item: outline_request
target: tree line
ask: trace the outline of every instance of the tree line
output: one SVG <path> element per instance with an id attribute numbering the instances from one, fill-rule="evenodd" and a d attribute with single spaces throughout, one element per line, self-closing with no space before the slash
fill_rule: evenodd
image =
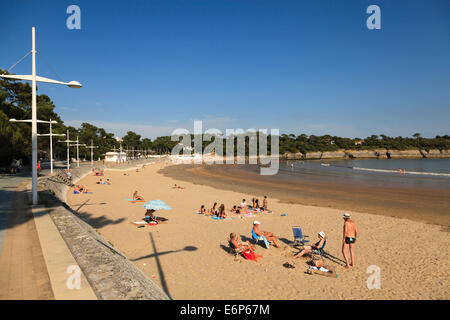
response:
<path id="1" fill-rule="evenodd" d="M 279 153 L 303 153 L 321 151 L 354 150 L 385 149 L 400 150 L 417 149 L 428 150 L 433 149 L 448 150 L 450 146 L 450 135 L 438 136 L 431 138 L 425 138 L 417 133 L 410 137 L 390 137 L 382 134 L 369 136 L 363 139 L 357 138 L 351 139 L 328 135 L 319 136 L 302 134 L 298 135 L 290 134 L 283 134 L 279 136 Z M 31 155 L 31 125 L 27 123 L 12 123 L 8 120 L 13 118 L 18 120 L 31 119 L 31 102 L 32 90 L 30 84 L 12 80 L 0 79 L 0 167 L 7 167 L 13 159 L 22 159 L 26 163 L 30 161 Z M 70 140 L 76 140 L 77 136 L 81 144 L 91 145 L 91 141 L 97 148 L 93 150 L 95 159 L 103 158 L 106 153 L 114 149 L 119 150 L 120 142 L 115 139 L 114 134 L 88 123 L 82 123 L 80 127 L 66 126 L 61 118 L 55 111 L 55 105 L 46 94 L 37 95 L 37 114 L 39 120 L 55 120 L 59 123 L 52 126 L 53 133 L 65 134 L 68 129 Z M 160 136 L 153 140 L 146 138 L 132 131 L 128 131 L 121 143 L 124 150 L 142 150 L 147 153 L 162 154 L 169 154 L 178 141 L 172 141 L 171 136 Z M 39 158 L 49 158 L 49 137 L 38 137 Z M 66 159 L 66 144 L 55 142 L 62 139 L 54 138 L 54 159 Z M 80 147 L 80 157 L 90 159 L 90 149 Z M 38 133 L 49 133 L 49 124 L 38 124 Z M 224 154 L 226 154 L 226 138 L 222 136 L 217 136 L 209 140 L 223 139 Z M 245 137 L 245 148 L 248 155 L 249 148 L 249 138 Z M 76 157 L 76 148 L 72 147 L 70 151 L 71 158 Z M 270 136 L 267 136 L 268 153 L 271 154 L 270 145 Z M 212 142 L 202 141 L 203 149 Z M 233 136 L 235 151 L 237 150 L 237 139 Z M 8 73 L 0 69 L 0 74 Z"/>

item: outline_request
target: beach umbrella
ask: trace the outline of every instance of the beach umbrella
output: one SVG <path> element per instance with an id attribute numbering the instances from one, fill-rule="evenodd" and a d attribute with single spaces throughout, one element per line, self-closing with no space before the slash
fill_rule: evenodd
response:
<path id="1" fill-rule="evenodd" d="M 161 200 L 152 200 L 147 202 L 142 206 L 146 209 L 159 210 L 165 209 L 163 210 L 171 210 L 171 207 L 170 207 Z"/>

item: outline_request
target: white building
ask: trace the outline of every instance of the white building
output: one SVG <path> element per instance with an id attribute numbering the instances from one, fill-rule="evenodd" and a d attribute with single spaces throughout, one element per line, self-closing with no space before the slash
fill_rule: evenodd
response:
<path id="1" fill-rule="evenodd" d="M 118 152 L 107 152 L 105 155 L 105 162 L 110 162 L 119 163 L 119 159 L 120 160 L 123 162 L 127 161 L 127 156 L 125 152 L 120 153 Z"/>

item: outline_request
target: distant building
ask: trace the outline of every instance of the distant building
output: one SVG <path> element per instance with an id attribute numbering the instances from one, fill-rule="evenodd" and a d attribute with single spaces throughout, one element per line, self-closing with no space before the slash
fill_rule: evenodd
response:
<path id="1" fill-rule="evenodd" d="M 122 162 L 127 161 L 127 156 L 125 152 L 122 152 L 121 154 L 118 152 L 107 152 L 105 155 L 105 162 L 111 162 L 118 163 L 120 159 Z"/>

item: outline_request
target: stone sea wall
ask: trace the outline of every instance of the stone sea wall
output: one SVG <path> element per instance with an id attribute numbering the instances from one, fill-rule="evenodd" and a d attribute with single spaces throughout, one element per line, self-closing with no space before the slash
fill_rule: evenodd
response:
<path id="1" fill-rule="evenodd" d="M 99 299 L 110 300 L 133 300 L 137 299 L 158 300 L 168 300 L 169 298 L 162 289 L 158 286 L 120 252 L 115 248 L 93 228 L 79 217 L 76 212 L 69 207 L 66 202 L 66 194 L 69 187 L 54 175 L 39 178 L 38 183 L 40 201 L 51 208 L 50 215 L 76 261 Z M 73 184 L 91 172 L 90 166 L 82 166 L 78 168 L 71 169 Z M 133 163 L 122 165 L 112 170 L 118 170 L 128 168 L 133 168 Z"/>
<path id="2" fill-rule="evenodd" d="M 284 160 L 308 160 L 331 159 L 398 159 L 421 158 L 450 158 L 450 154 L 449 150 L 441 150 L 435 149 L 427 151 L 425 150 L 398 150 L 377 149 L 373 150 L 345 150 L 321 152 L 309 152 L 305 154 L 301 153 L 287 153 L 279 157 Z"/>

